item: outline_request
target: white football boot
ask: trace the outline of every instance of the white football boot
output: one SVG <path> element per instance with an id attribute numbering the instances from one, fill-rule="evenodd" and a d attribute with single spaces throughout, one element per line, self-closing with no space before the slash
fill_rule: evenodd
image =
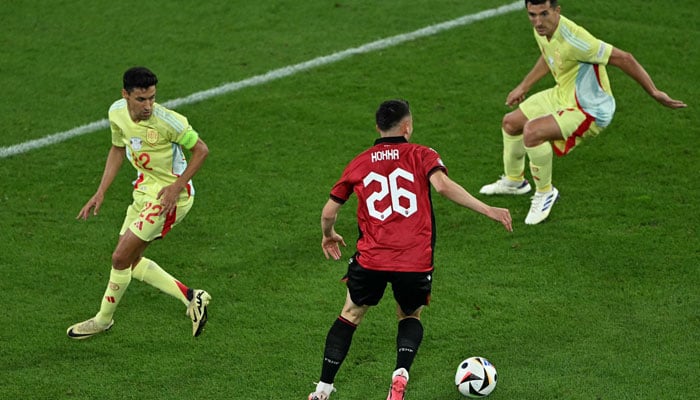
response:
<path id="1" fill-rule="evenodd" d="M 317 385 L 316 390 L 308 396 L 308 400 L 328 400 L 332 392 L 336 391 L 333 385 L 334 384 L 330 384 L 322 382 L 318 382 Z"/>
<path id="2" fill-rule="evenodd" d="M 502 175 L 497 181 L 491 184 L 484 185 L 480 190 L 479 193 L 489 195 L 519 195 L 528 193 L 531 189 L 531 185 L 529 184 L 528 180 L 524 179 L 521 181 L 514 181 Z"/>
<path id="3" fill-rule="evenodd" d="M 526 224 L 531 225 L 537 224 L 545 220 L 551 212 L 552 207 L 558 198 L 559 196 L 559 192 L 553 185 L 552 188 L 549 192 L 536 192 L 531 201 L 531 206 L 525 221 Z"/>
<path id="4" fill-rule="evenodd" d="M 108 330 L 113 326 L 115 320 L 111 320 L 107 325 L 102 325 L 98 324 L 94 317 L 87 320 L 73 325 L 68 328 L 67 333 L 68 337 L 79 340 L 88 338 L 96 334 L 104 332 Z"/>

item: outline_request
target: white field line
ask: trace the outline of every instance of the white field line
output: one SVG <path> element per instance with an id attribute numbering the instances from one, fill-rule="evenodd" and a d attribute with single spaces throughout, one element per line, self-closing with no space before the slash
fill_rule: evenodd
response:
<path id="1" fill-rule="evenodd" d="M 217 87 L 194 93 L 185 97 L 171 100 L 161 104 L 169 108 L 192 104 L 250 87 L 264 84 L 271 81 L 294 75 L 300 72 L 340 61 L 355 55 L 367 53 L 395 46 L 402 43 L 433 35 L 451 29 L 494 17 L 524 8 L 523 0 L 519 0 L 510 4 L 468 15 L 455 19 L 426 27 L 415 31 L 382 39 L 359 46 L 297 64 L 277 69 L 240 81 L 227 83 Z M 64 131 L 56 133 L 37 139 L 5 147 L 0 147 L 0 158 L 5 158 L 59 143 L 77 136 L 95 132 L 109 127 L 108 119 L 102 119 Z"/>

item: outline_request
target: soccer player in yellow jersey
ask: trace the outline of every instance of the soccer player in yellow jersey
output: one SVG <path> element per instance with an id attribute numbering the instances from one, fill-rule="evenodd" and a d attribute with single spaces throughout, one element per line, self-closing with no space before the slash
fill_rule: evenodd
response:
<path id="1" fill-rule="evenodd" d="M 189 124 L 187 118 L 162 106 L 155 102 L 157 78 L 155 74 L 146 68 L 134 67 L 124 72 L 122 98 L 114 103 L 108 111 L 112 135 L 112 142 L 100 184 L 96 192 L 83 207 L 76 218 L 85 220 L 92 214 L 97 216 L 107 190 L 115 178 L 126 157 L 138 172 L 133 191 L 133 203 L 128 207 L 117 244 L 112 256 L 112 266 L 109 280 L 98 314 L 92 318 L 69 327 L 66 334 L 73 339 L 84 339 L 110 329 L 114 323 L 113 315 L 132 278 L 145 282 L 182 301 L 187 307 L 186 314 L 192 319 L 194 337 L 199 336 L 207 321 L 207 306 L 211 298 L 206 291 L 187 287 L 169 274 L 153 261 L 142 255 L 151 242 L 164 236 L 187 215 L 193 204 L 194 190 L 191 179 L 200 168 L 208 154 L 208 147 L 198 134 Z M 190 162 L 185 161 L 183 147 L 191 152 Z"/>
<path id="2" fill-rule="evenodd" d="M 527 194 L 531 189 L 529 182 L 524 177 L 525 155 L 530 159 L 530 171 L 537 190 L 532 199 L 530 210 L 525 220 L 525 224 L 538 224 L 547 218 L 560 192 L 552 185 L 552 162 L 553 152 L 560 156 L 567 154 L 583 138 L 594 137 L 610 124 L 615 111 L 615 104 L 605 67 L 609 65 L 615 66 L 631 77 L 653 98 L 661 104 L 672 109 L 686 107 L 685 103 L 673 99 L 657 88 L 648 74 L 632 55 L 596 38 L 584 29 L 562 15 L 557 0 L 525 0 L 527 11 L 541 55 L 530 72 L 525 77 L 507 96 L 506 105 L 520 107 L 505 115 L 502 122 L 504 174 L 497 182 L 481 187 L 480 193 L 489 195 L 498 194 Z M 530 88 L 550 71 L 557 85 L 525 99 Z"/>

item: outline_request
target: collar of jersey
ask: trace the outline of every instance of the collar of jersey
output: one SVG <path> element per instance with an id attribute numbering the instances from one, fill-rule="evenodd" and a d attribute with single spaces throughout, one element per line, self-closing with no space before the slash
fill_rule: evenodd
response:
<path id="1" fill-rule="evenodd" d="M 408 143 L 408 142 L 404 136 L 392 136 L 388 137 L 382 137 L 375 140 L 375 145 L 385 143 Z"/>

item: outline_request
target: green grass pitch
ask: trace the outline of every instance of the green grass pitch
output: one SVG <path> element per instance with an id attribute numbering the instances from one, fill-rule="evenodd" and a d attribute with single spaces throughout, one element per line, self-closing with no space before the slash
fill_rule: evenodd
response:
<path id="1" fill-rule="evenodd" d="M 65 328 L 96 313 L 107 281 L 111 255 L 129 198 L 133 169 L 126 164 L 109 191 L 100 215 L 83 223 L 74 218 L 97 187 L 111 140 L 108 128 L 0 160 L 0 344 L 0 399 L 305 399 L 319 376 L 324 338 L 343 302 L 345 262 L 325 261 L 320 248 L 320 210 L 347 161 L 375 140 L 373 114 L 380 101 L 398 96 L 410 100 L 415 120 L 414 141 L 438 149 L 453 178 L 473 193 L 501 173 L 500 123 L 506 95 L 532 67 L 538 53 L 523 9 L 322 66 L 180 108 L 210 146 L 211 155 L 196 178 L 197 200 L 188 218 L 146 254 L 187 285 L 211 292 L 210 322 L 202 337 L 195 339 L 181 303 L 135 280 L 119 306 L 112 331 L 85 341 L 70 341 Z M 687 109 L 671 111 L 655 103 L 634 81 L 615 68 L 608 68 L 618 107 L 614 121 L 603 134 L 554 163 L 554 181 L 562 195 L 547 222 L 533 227 L 523 223 L 529 204 L 528 198 L 479 197 L 491 204 L 511 208 L 515 230 L 511 235 L 493 222 L 433 195 L 438 231 L 433 302 L 424 313 L 425 339 L 412 369 L 407 400 L 459 400 L 452 378 L 460 360 L 473 355 L 485 356 L 498 367 L 499 383 L 491 399 L 700 399 L 700 203 L 697 94 L 700 59 L 699 9 L 695 1 L 655 2 L 561 1 L 564 13 L 597 36 L 635 55 L 663 91 L 690 104 Z M 8 1 L 0 9 L 3 25 L 0 64 L 0 147 L 4 148 L 106 118 L 107 107 L 120 96 L 122 71 L 133 65 L 147 65 L 159 75 L 158 100 L 162 102 L 510 3 L 506 0 L 479 2 L 448 0 L 380 1 L 360 0 L 157 2 L 95 0 L 90 2 Z M 390 294 L 361 324 L 337 381 L 333 400 L 385 398 L 393 369 L 396 323 Z M 349 244 L 343 255 L 352 255 L 357 232 L 353 200 L 341 212 L 337 228 Z M 534 90 L 552 85 L 548 76 Z"/>

